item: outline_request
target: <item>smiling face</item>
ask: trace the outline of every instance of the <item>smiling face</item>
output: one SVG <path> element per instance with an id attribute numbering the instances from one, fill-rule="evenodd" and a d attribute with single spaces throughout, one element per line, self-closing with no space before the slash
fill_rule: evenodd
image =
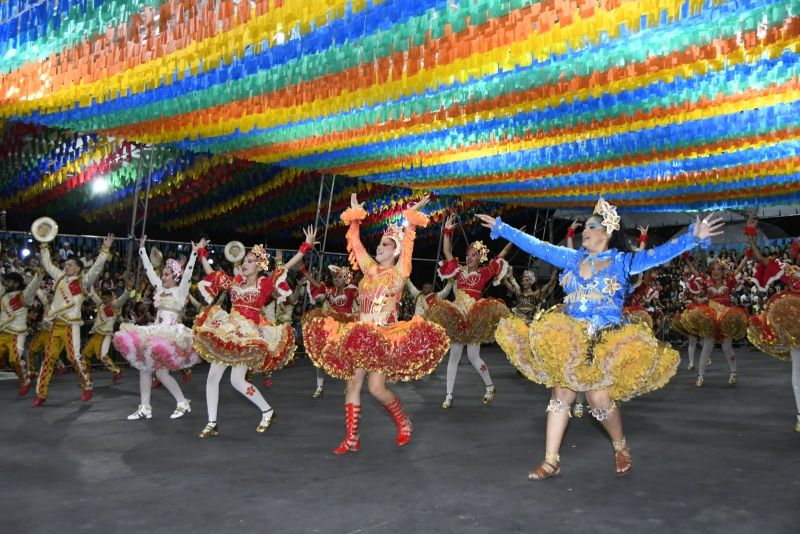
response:
<path id="1" fill-rule="evenodd" d="M 397 246 L 394 240 L 387 237 L 383 237 L 380 242 L 376 250 L 375 259 L 379 264 L 386 264 L 395 258 L 395 253 Z"/>
<path id="2" fill-rule="evenodd" d="M 165 266 L 162 271 L 161 279 L 163 287 L 168 288 L 174 287 L 178 284 L 175 279 L 173 270 L 169 267 Z"/>
<path id="3" fill-rule="evenodd" d="M 716 281 L 722 280 L 724 276 L 724 269 L 719 261 L 716 261 L 711 264 L 710 273 L 711 277 Z"/>
<path id="4" fill-rule="evenodd" d="M 466 264 L 468 268 L 472 270 L 477 269 L 480 265 L 480 254 L 474 247 L 470 246 L 467 250 L 466 255 Z"/>
<path id="5" fill-rule="evenodd" d="M 76 260 L 72 259 L 67 259 L 64 264 L 64 272 L 66 276 L 77 276 L 81 274 L 82 268 L 77 262 Z"/>
<path id="6" fill-rule="evenodd" d="M 529 276 L 523 276 L 521 281 L 522 283 L 522 288 L 526 290 L 530 290 L 533 286 L 533 282 Z"/>
<path id="7" fill-rule="evenodd" d="M 241 274 L 245 277 L 249 277 L 258 274 L 259 270 L 258 262 L 255 256 L 251 251 L 245 257 L 242 263 L 241 270 Z"/>
<path id="8" fill-rule="evenodd" d="M 598 253 L 607 250 L 610 239 L 610 235 L 606 233 L 606 229 L 602 224 L 602 218 L 596 215 L 592 215 L 586 222 L 582 234 L 582 246 L 591 253 Z"/>

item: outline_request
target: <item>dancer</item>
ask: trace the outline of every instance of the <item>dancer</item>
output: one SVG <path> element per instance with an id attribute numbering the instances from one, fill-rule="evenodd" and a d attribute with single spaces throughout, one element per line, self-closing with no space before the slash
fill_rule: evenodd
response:
<path id="1" fill-rule="evenodd" d="M 681 283 L 683 290 L 683 301 L 688 303 L 683 311 L 676 314 L 672 322 L 672 329 L 684 336 L 688 339 L 687 355 L 688 361 L 687 370 L 692 371 L 695 367 L 695 358 L 697 346 L 700 338 L 695 334 L 691 332 L 695 328 L 690 324 L 686 324 L 687 319 L 686 312 L 698 305 L 707 303 L 706 288 L 704 277 L 694 275 L 688 268 L 684 271 Z M 683 257 L 690 256 L 690 253 L 686 252 Z M 706 364 L 706 369 L 710 363 L 710 359 Z"/>
<path id="2" fill-rule="evenodd" d="M 404 230 L 401 226 L 390 225 L 385 232 L 372 259 L 360 241 L 360 223 L 368 215 L 353 193 L 350 207 L 340 216 L 349 227 L 346 235 L 351 264 L 365 273 L 359 285 L 360 321 L 343 323 L 329 316 L 313 318 L 304 328 L 304 338 L 307 351 L 315 364 L 323 368 L 329 375 L 347 380 L 345 399 L 346 431 L 345 438 L 333 452 L 339 454 L 358 451 L 360 447 L 361 388 L 366 377 L 369 392 L 379 401 L 394 420 L 397 428 L 396 446 L 405 446 L 412 437 L 412 424 L 402 407 L 399 397 L 386 386 L 386 381 L 414 380 L 433 372 L 447 350 L 449 342 L 442 328 L 417 316 L 408 321 L 397 321 L 398 307 L 405 282 L 410 273 L 413 248 L 417 226 L 427 226 L 428 217 L 418 211 L 429 202 L 428 196 L 402 212 L 409 226 Z"/>
<path id="3" fill-rule="evenodd" d="M 451 277 L 439 292 L 434 293 L 434 283 L 424 283 L 421 290 L 416 287 L 409 279 L 406 283 L 406 287 L 415 302 L 415 310 L 414 314 L 423 318 L 427 318 L 430 306 L 434 301 L 445 299 L 452 289 L 454 281 Z"/>
<path id="4" fill-rule="evenodd" d="M 659 298 L 661 289 L 655 277 L 656 269 L 645 271 L 641 279 L 627 299 L 623 312 L 630 322 L 640 322 L 649 326 L 654 332 L 658 332 L 660 323 L 661 315 L 659 307 Z"/>
<path id="5" fill-rule="evenodd" d="M 230 315 L 218 305 L 210 306 L 195 319 L 194 332 L 194 345 L 199 354 L 211 364 L 206 385 L 208 422 L 199 435 L 200 439 L 217 436 L 219 431 L 217 416 L 220 380 L 226 369 L 231 366 L 231 385 L 258 407 L 262 416 L 256 432 L 263 433 L 271 427 L 276 418 L 274 409 L 269 405 L 255 386 L 244 379 L 249 367 L 259 368 L 266 373 L 279 369 L 291 360 L 295 352 L 294 331 L 291 325 L 274 326 L 267 321 L 260 311 L 273 299 L 284 301 L 292 292 L 286 281 L 287 271 L 301 262 L 303 256 L 314 247 L 316 231 L 310 227 L 304 230 L 305 240 L 298 252 L 280 269 L 275 269 L 269 277 L 259 275 L 269 267 L 269 255 L 260 244 L 255 246 L 245 255 L 239 274 L 233 277 L 222 271 L 213 271 L 204 248 L 199 251 L 206 276 L 198 287 L 208 303 L 212 303 L 221 291 L 229 291 L 232 307 Z"/>
<path id="6" fill-rule="evenodd" d="M 690 226 L 688 233 L 673 241 L 644 253 L 624 252 L 625 247 L 620 238 L 620 219 L 615 208 L 600 198 L 582 233 L 582 248 L 574 250 L 549 244 L 506 225 L 497 217 L 478 215 L 486 227 L 491 229 L 491 237 L 509 239 L 523 250 L 565 270 L 559 280 L 566 293 L 563 312 L 548 312 L 529 326 L 517 317 L 505 318 L 498 327 L 497 339 L 513 364 L 531 380 L 552 387 L 552 396 L 548 408 L 545 456 L 543 463 L 528 473 L 529 480 L 541 480 L 560 474 L 560 446 L 570 415 L 570 408 L 577 391 L 585 391 L 591 408 L 590 412 L 605 428 L 611 438 L 615 454 L 616 473 L 619 477 L 629 473 L 632 467 L 630 450 L 624 436 L 618 402 L 661 387 L 674 375 L 679 358 L 678 353 L 655 339 L 651 330 L 642 325 L 623 324 L 622 307 L 632 276 L 654 267 L 700 244 L 707 244 L 710 237 L 719 233 L 721 220 L 709 217 Z"/>
<path id="7" fill-rule="evenodd" d="M 524 270 L 521 279 L 522 287 L 520 287 L 511 275 L 508 286 L 517 299 L 517 304 L 512 310 L 513 313 L 529 323 L 540 310 L 542 305 L 552 292 L 557 281 L 557 271 L 553 271 L 551 277 L 545 285 L 538 289 L 534 289 L 536 280 L 536 276 L 534 272 L 530 270 Z"/>
<path id="8" fill-rule="evenodd" d="M 748 236 L 753 256 L 757 262 L 754 280 L 760 289 L 766 290 L 773 284 L 779 281 L 785 284 L 785 289 L 770 297 L 762 314 L 751 318 L 748 330 L 748 337 L 755 346 L 764 352 L 783 360 L 792 360 L 792 384 L 797 412 L 795 431 L 800 433 L 800 324 L 797 317 L 797 312 L 800 306 L 800 239 L 796 239 L 791 243 L 790 254 L 794 265 L 783 262 L 775 258 L 766 258 L 759 249 L 755 241 L 755 232 L 750 230 Z M 755 221 L 753 217 L 750 227 L 755 228 Z"/>
<path id="9" fill-rule="evenodd" d="M 682 324 L 686 330 L 702 339 L 702 347 L 695 386 L 699 388 L 704 386 L 704 375 L 716 340 L 720 342 L 724 353 L 728 361 L 730 373 L 727 383 L 732 387 L 736 385 L 738 375 L 736 357 L 733 348 L 733 341 L 746 337 L 749 317 L 745 309 L 737 306 L 733 306 L 731 300 L 732 294 L 739 283 L 739 275 L 746 265 L 748 257 L 744 256 L 733 272 L 729 271 L 726 263 L 718 258 L 708 264 L 708 275 L 701 274 L 694 265 L 690 257 L 684 256 L 689 271 L 695 276 L 700 278 L 708 298 L 708 304 L 691 304 L 683 315 Z"/>
<path id="10" fill-rule="evenodd" d="M 92 383 L 80 358 L 80 328 L 83 323 L 81 316 L 81 309 L 88 289 L 92 287 L 102 272 L 114 240 L 113 234 L 109 234 L 103 242 L 100 253 L 86 274 L 82 262 L 77 256 L 70 256 L 65 260 L 63 272 L 51 262 L 50 251 L 47 243 L 40 243 L 40 257 L 45 270 L 55 281 L 54 296 L 46 317 L 54 322 L 48 341 L 37 382 L 36 395 L 33 406 L 41 406 L 46 400 L 55 362 L 62 350 L 66 349 L 67 356 L 79 376 L 80 386 L 83 391 L 81 398 L 85 402 L 92 398 Z"/>
<path id="11" fill-rule="evenodd" d="M 187 300 L 193 270 L 199 250 L 209 242 L 203 238 L 198 244 L 192 243 L 192 251 L 184 269 L 176 259 L 168 259 L 165 263 L 160 278 L 155 271 L 145 248 L 147 236 L 141 236 L 139 254 L 149 282 L 154 288 L 154 304 L 157 311 L 154 325 L 123 324 L 113 338 L 114 345 L 131 366 L 139 370 L 140 403 L 136 410 L 128 416 L 127 420 L 152 419 L 151 392 L 154 374 L 175 399 L 177 406 L 169 418 L 176 419 L 191 411 L 190 400 L 185 397 L 180 387 L 169 372 L 190 367 L 201 360 L 192 347 L 192 331 L 181 323 L 181 314 Z"/>
<path id="12" fill-rule="evenodd" d="M 358 288 L 352 284 L 353 272 L 346 266 L 329 265 L 328 268 L 332 274 L 332 286 L 322 283 L 308 273 L 304 266 L 300 271 L 306 279 L 306 289 L 313 302 L 322 304 L 322 308 L 316 308 L 305 314 L 302 320 L 304 326 L 310 319 L 322 315 L 332 315 L 337 321 L 346 322 L 357 320 L 358 304 Z M 321 398 L 324 393 L 324 370 L 316 366 L 316 389 L 312 396 L 314 398 Z"/>
<path id="13" fill-rule="evenodd" d="M 122 376 L 122 372 L 118 365 L 113 362 L 109 355 L 115 325 L 123 307 L 129 298 L 132 285 L 129 281 L 124 293 L 116 299 L 113 290 L 103 289 L 99 298 L 93 289 L 88 293 L 97 308 L 93 326 L 90 332 L 90 337 L 82 353 L 83 363 L 89 377 L 91 380 L 91 358 L 98 358 L 112 374 L 112 382 L 114 383 L 120 380 Z"/>
<path id="14" fill-rule="evenodd" d="M 455 301 L 436 300 L 430 306 L 428 318 L 444 327 L 451 341 L 451 345 L 447 368 L 446 396 L 441 408 L 449 409 L 454 405 L 453 391 L 459 364 L 465 344 L 470 362 L 484 382 L 485 390 L 482 402 L 487 405 L 495 399 L 496 391 L 487 366 L 480 356 L 480 345 L 494 341 L 494 333 L 499 320 L 510 313 L 504 302 L 493 298 L 480 298 L 490 281 L 498 286 L 506 276 L 508 265 L 504 258 L 513 246 L 509 243 L 493 260 L 488 261 L 488 248 L 480 241 L 472 242 L 467 249 L 465 266 L 460 266 L 458 257 L 453 256 L 451 235 L 456 227 L 455 215 L 451 214 L 445 221 L 443 233 L 443 250 L 446 260 L 439 265 L 438 274 L 443 279 L 455 278 Z"/>
<path id="15" fill-rule="evenodd" d="M 31 380 L 28 373 L 23 365 L 23 359 L 27 334 L 28 307 L 32 304 L 43 276 L 43 269 L 37 268 L 36 273 L 26 285 L 22 275 L 12 271 L 3 274 L 3 282 L 0 288 L 0 358 L 8 358 L 9 363 L 17 376 L 19 385 L 18 396 L 22 397 L 28 394 L 31 388 Z"/>
<path id="16" fill-rule="evenodd" d="M 52 328 L 53 324 L 51 319 L 47 319 L 50 303 L 50 297 L 46 291 L 40 287 L 36 292 L 35 297 L 40 303 L 42 307 L 30 308 L 28 317 L 29 331 L 31 338 L 28 344 L 26 360 L 28 376 L 31 380 L 37 378 L 36 361 L 38 356 L 44 357 L 46 347 Z M 57 357 L 54 365 L 54 373 L 58 376 L 65 374 L 69 371 L 60 357 Z"/>

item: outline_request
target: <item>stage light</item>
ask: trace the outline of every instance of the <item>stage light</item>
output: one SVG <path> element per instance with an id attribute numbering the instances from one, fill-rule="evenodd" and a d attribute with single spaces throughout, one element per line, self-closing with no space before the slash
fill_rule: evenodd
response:
<path id="1" fill-rule="evenodd" d="M 92 193 L 96 195 L 105 193 L 109 190 L 109 186 L 105 179 L 101 177 L 96 179 L 92 184 Z"/>
<path id="2" fill-rule="evenodd" d="M 21 251 L 21 257 L 24 259 L 28 257 L 31 253 L 31 251 L 27 248 L 23 248 Z"/>

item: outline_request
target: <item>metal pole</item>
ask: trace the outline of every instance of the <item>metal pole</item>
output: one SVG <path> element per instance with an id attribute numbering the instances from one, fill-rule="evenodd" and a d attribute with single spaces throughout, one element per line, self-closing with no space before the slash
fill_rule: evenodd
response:
<path id="1" fill-rule="evenodd" d="M 326 251 L 327 237 L 331 212 L 335 181 L 335 174 L 331 178 L 330 189 L 328 203 L 327 213 L 326 215 L 324 232 L 322 240 L 319 263 L 318 268 L 320 273 L 322 272 L 324 257 Z"/>
<path id="2" fill-rule="evenodd" d="M 139 159 L 135 185 L 134 195 L 132 200 L 133 206 L 131 221 L 128 237 L 129 243 L 126 261 L 126 277 L 132 271 L 133 250 L 135 245 L 135 229 L 139 198 L 141 180 L 142 162 L 144 155 L 143 149 L 139 148 Z"/>

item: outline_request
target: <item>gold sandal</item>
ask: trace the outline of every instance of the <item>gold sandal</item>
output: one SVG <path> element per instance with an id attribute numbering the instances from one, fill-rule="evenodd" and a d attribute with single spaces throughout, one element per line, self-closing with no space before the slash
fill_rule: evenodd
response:
<path id="1" fill-rule="evenodd" d="M 528 479 L 531 480 L 538 481 L 553 477 L 559 476 L 560 472 L 560 456 L 556 453 L 549 453 L 545 453 L 545 459 L 538 467 L 528 472 Z"/>
<path id="2" fill-rule="evenodd" d="M 624 437 L 619 442 L 612 442 L 615 452 L 615 468 L 617 477 L 621 477 L 629 474 L 632 469 L 632 461 L 630 449 L 627 445 L 625 438 Z"/>

